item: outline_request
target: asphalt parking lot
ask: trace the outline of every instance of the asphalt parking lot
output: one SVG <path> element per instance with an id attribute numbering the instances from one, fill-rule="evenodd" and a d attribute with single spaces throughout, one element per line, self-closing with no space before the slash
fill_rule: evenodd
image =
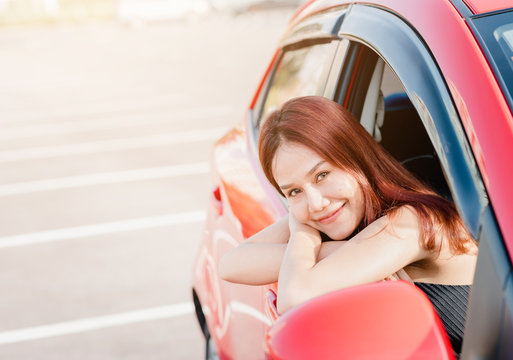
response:
<path id="1" fill-rule="evenodd" d="M 217 137 L 240 120 L 285 28 L 293 9 L 281 9 L 248 13 L 237 16 L 213 13 L 185 21 L 166 22 L 129 27 L 113 22 L 104 22 L 0 29 L 0 235 L 0 359 L 202 359 L 204 343 L 194 318 L 190 295 L 191 265 L 200 239 L 208 190 L 208 164 L 210 147 Z"/>

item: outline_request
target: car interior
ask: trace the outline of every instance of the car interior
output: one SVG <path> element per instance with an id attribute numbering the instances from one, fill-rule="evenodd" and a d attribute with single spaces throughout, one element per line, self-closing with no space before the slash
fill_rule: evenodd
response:
<path id="1" fill-rule="evenodd" d="M 417 111 L 405 91 L 400 81 L 392 70 L 383 60 L 367 49 L 368 59 L 360 62 L 372 75 L 368 80 L 368 87 L 363 102 L 353 100 L 348 108 L 355 114 L 360 113 L 360 121 L 362 125 L 375 139 L 386 150 L 419 179 L 429 186 L 435 191 L 446 198 L 452 200 L 445 176 L 434 148 Z"/>

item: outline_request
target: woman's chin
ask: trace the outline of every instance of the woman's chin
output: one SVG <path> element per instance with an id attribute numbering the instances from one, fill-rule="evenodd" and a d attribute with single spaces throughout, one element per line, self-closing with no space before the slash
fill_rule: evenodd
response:
<path id="1" fill-rule="evenodd" d="M 335 223 L 323 226 L 318 223 L 311 222 L 309 225 L 317 230 L 322 233 L 323 233 L 332 240 L 346 240 L 351 237 L 356 228 L 356 225 L 354 228 L 351 226 L 347 227 L 347 223 L 343 223 L 342 225 Z"/>
<path id="2" fill-rule="evenodd" d="M 334 240 L 343 240 L 347 239 L 350 235 L 352 233 L 348 233 L 339 231 L 335 231 L 329 232 L 331 231 L 327 231 L 323 232 L 331 239 Z"/>
<path id="3" fill-rule="evenodd" d="M 349 239 L 354 232 L 356 228 L 340 226 L 335 226 L 331 229 L 327 228 L 321 229 L 318 230 L 323 232 L 333 240 L 345 240 Z"/>

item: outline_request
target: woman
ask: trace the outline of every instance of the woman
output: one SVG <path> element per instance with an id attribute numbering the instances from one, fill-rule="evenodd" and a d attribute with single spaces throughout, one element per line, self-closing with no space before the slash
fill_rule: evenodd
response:
<path id="1" fill-rule="evenodd" d="M 269 181 L 287 200 L 291 213 L 247 240 L 222 258 L 219 269 L 222 279 L 238 283 L 254 285 L 278 282 L 278 309 L 281 314 L 295 305 L 322 294 L 341 288 L 383 280 L 398 272 L 405 274 L 426 293 L 440 313 L 456 351 L 461 344 L 465 312 L 444 308 L 448 296 L 451 304 L 460 303 L 465 307 L 475 268 L 477 248 L 452 203 L 442 198 L 418 180 L 381 148 L 349 112 L 336 103 L 325 98 L 312 96 L 292 99 L 267 118 L 260 131 L 259 152 L 262 167 Z M 334 240 L 322 242 L 324 237 Z"/>

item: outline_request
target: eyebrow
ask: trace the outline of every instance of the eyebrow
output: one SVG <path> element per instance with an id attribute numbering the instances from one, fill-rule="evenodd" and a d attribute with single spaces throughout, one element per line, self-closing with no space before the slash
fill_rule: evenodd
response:
<path id="1" fill-rule="evenodd" d="M 312 175 L 320 166 L 326 162 L 325 160 L 321 160 L 315 165 L 307 172 L 306 177 L 308 177 Z M 281 190 L 285 190 L 294 186 L 293 184 L 286 184 L 282 186 L 279 186 Z"/>

